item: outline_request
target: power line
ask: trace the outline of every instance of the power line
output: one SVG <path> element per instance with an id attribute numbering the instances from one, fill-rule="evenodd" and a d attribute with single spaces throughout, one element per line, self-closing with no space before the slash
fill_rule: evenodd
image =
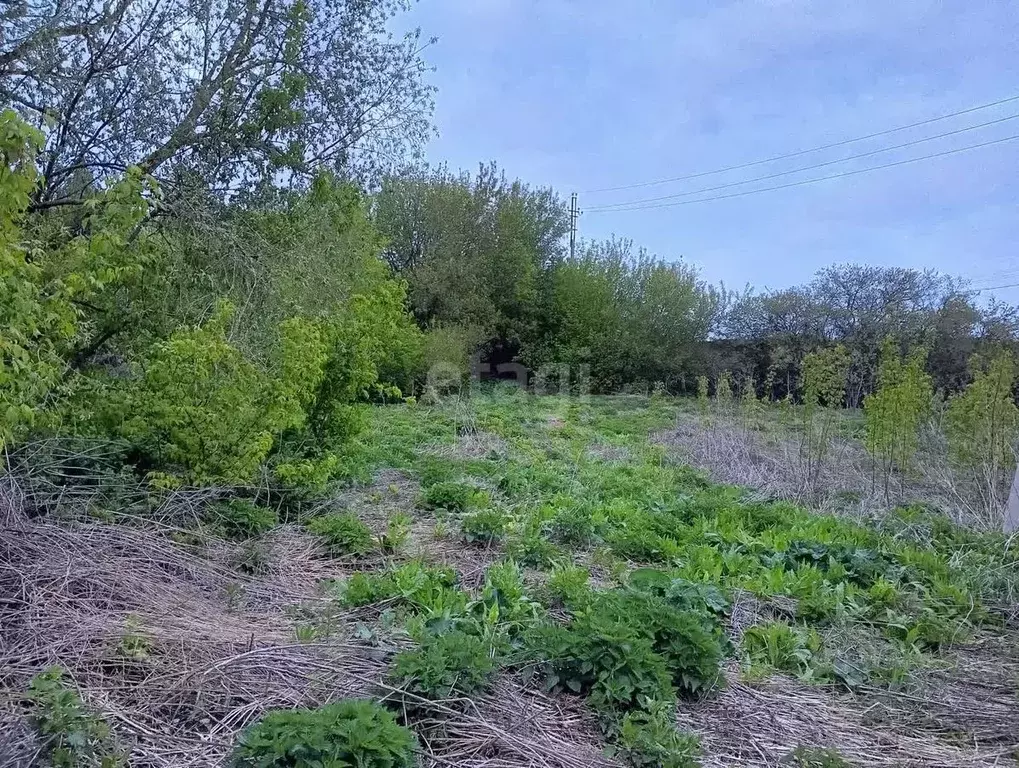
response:
<path id="1" fill-rule="evenodd" d="M 665 203 L 610 210 L 591 210 L 587 212 L 594 213 L 646 210 L 666 208 L 740 197 L 801 186 L 818 182 L 848 177 L 926 160 L 938 158 L 1019 139 L 1019 134 L 1007 137 L 936 153 L 866 168 L 849 171 L 775 186 L 699 199 Z"/>
<path id="2" fill-rule="evenodd" d="M 989 291 L 1002 289 L 1009 288 L 1019 287 L 1019 283 L 1014 283 L 1010 284 L 993 286 L 972 291 L 974 293 L 980 293 Z"/>
<path id="3" fill-rule="evenodd" d="M 740 164 L 682 176 L 611 187 L 583 191 L 579 194 L 594 194 L 661 185 L 703 177 L 751 167 L 863 141 L 957 117 L 1009 103 L 1019 101 L 1019 95 L 1011 97 L 923 120 L 913 123 L 884 130 L 878 132 L 819 146 Z"/>
<path id="4" fill-rule="evenodd" d="M 1001 123 L 1019 118 L 1019 114 L 1014 114 L 987 122 L 899 144 L 820 163 L 749 179 L 675 194 L 599 206 L 588 209 L 589 212 L 618 209 L 624 209 L 630 206 L 681 198 L 787 176 L 807 171 L 860 159 L 913 146 Z"/>

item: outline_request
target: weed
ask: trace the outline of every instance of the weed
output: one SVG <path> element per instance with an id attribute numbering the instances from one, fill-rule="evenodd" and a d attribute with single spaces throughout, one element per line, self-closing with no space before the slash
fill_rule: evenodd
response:
<path id="1" fill-rule="evenodd" d="M 515 561 L 524 566 L 543 570 L 552 566 L 554 562 L 564 556 L 564 551 L 537 533 L 532 532 L 516 540 L 509 548 L 509 553 Z"/>
<path id="2" fill-rule="evenodd" d="M 773 623 L 748 628 L 742 637 L 742 649 L 744 657 L 751 667 L 762 665 L 778 670 L 790 672 L 804 676 L 809 676 L 815 654 L 820 650 L 821 640 L 814 630 L 795 628 L 780 622 Z"/>
<path id="3" fill-rule="evenodd" d="M 334 556 L 351 555 L 366 555 L 375 549 L 375 541 L 370 529 L 352 513 L 322 515 L 311 519 L 306 526 L 310 532 L 321 537 L 329 553 Z"/>
<path id="4" fill-rule="evenodd" d="M 827 749 L 799 746 L 783 760 L 782 764 L 796 768 L 851 768 L 850 764 L 836 750 L 828 748 Z"/>
<path id="5" fill-rule="evenodd" d="M 387 529 L 379 538 L 379 546 L 384 554 L 394 554 L 402 548 L 408 539 L 410 531 L 411 519 L 406 513 L 398 512 L 391 517 L 387 524 Z"/>
<path id="6" fill-rule="evenodd" d="M 207 515 L 208 520 L 219 529 L 226 538 L 244 540 L 259 536 L 274 528 L 278 523 L 278 517 L 275 510 L 260 506 L 247 499 L 231 499 L 213 504 Z"/>
<path id="7" fill-rule="evenodd" d="M 569 565 L 564 565 L 553 570 L 545 586 L 545 592 L 552 600 L 568 608 L 577 609 L 584 607 L 590 600 L 592 596 L 592 591 L 589 584 L 590 575 L 588 570 L 584 567 Z"/>
<path id="8" fill-rule="evenodd" d="M 399 653 L 394 661 L 393 674 L 399 683 L 411 692 L 429 699 L 443 699 L 458 695 L 469 695 L 483 688 L 489 681 L 496 665 L 491 648 L 480 638 L 458 630 L 442 634 L 426 636 L 420 646 L 413 650 Z"/>
<path id="9" fill-rule="evenodd" d="M 255 540 L 247 540 L 241 544 L 241 548 L 233 560 L 233 566 L 242 573 L 253 575 L 257 575 L 265 572 L 269 562 L 269 552 L 267 548 L 262 542 Z"/>
<path id="10" fill-rule="evenodd" d="M 283 766 L 287 768 L 311 768 L 330 766 L 357 766 L 361 768 L 412 768 L 415 764 L 416 740 L 411 732 L 398 724 L 392 714 L 373 702 L 354 700 L 344 700 L 315 709 L 277 710 L 269 713 L 242 734 L 233 754 L 232 765 L 238 768 L 259 768 L 265 766 Z"/>
<path id="11" fill-rule="evenodd" d="M 494 509 L 488 509 L 475 512 L 464 517 L 461 521 L 461 531 L 465 540 L 469 543 L 490 546 L 501 542 L 506 538 L 507 519 L 503 513 Z"/>
<path id="12" fill-rule="evenodd" d="M 32 705 L 32 715 L 34 723 L 43 739 L 43 749 L 54 768 L 74 768 L 98 765 L 102 768 L 113 768 L 124 764 L 122 758 L 113 752 L 109 727 L 102 719 L 88 712 L 78 695 L 65 681 L 60 667 L 52 667 L 34 676 L 30 683 L 27 696 Z"/>
<path id="13" fill-rule="evenodd" d="M 616 756 L 634 768 L 696 768 L 699 764 L 696 758 L 700 751 L 699 739 L 695 735 L 678 732 L 675 726 L 673 705 L 666 702 L 648 702 L 644 708 L 626 713 L 622 718 L 614 735 L 614 745 L 607 751 L 612 756 Z"/>
<path id="14" fill-rule="evenodd" d="M 474 486 L 456 482 L 445 481 L 433 484 L 426 488 L 422 495 L 421 502 L 424 507 L 432 509 L 442 509 L 452 512 L 463 512 L 475 506 L 480 506 L 484 499 L 484 495 Z"/>

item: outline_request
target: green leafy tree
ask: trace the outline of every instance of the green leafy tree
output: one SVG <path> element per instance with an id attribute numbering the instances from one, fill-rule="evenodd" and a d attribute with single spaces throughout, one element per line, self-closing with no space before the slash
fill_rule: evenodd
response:
<path id="1" fill-rule="evenodd" d="M 929 414 L 933 396 L 932 380 L 925 370 L 926 350 L 920 349 L 904 359 L 900 354 L 893 339 L 887 336 L 882 345 L 877 380 L 878 390 L 864 400 L 864 408 L 866 419 L 866 447 L 873 457 L 875 470 L 882 476 L 886 496 L 888 495 L 891 475 L 896 468 L 903 473 L 908 471 L 918 446 L 920 429 L 925 418 Z"/>
<path id="2" fill-rule="evenodd" d="M 970 364 L 973 379 L 967 388 L 949 400 L 945 424 L 950 456 L 958 468 L 971 479 L 987 508 L 998 510 L 1003 508 L 1016 463 L 1016 448 L 1019 441 L 1019 410 L 1015 402 L 1016 362 L 1011 352 L 1003 349 L 990 359 L 975 355 Z"/>
<path id="3" fill-rule="evenodd" d="M 801 412 L 801 435 L 800 454 L 805 466 L 807 484 L 812 488 L 817 484 L 822 468 L 829 457 L 832 441 L 838 432 L 850 360 L 847 350 L 841 344 L 831 348 L 817 350 L 805 356 L 802 366 L 803 374 L 803 404 Z"/>

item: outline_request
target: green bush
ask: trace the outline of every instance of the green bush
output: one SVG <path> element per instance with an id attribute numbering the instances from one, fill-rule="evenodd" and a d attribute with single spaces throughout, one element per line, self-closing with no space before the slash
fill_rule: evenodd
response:
<path id="1" fill-rule="evenodd" d="M 474 543 L 488 546 L 502 542 L 506 536 L 507 519 L 503 513 L 495 509 L 479 510 L 466 516 L 461 521 L 461 530 L 465 540 L 469 543 Z"/>
<path id="2" fill-rule="evenodd" d="M 260 506 L 247 499 L 232 499 L 216 503 L 210 509 L 206 518 L 220 529 L 227 538 L 243 540 L 259 536 L 274 528 L 278 523 L 278 517 L 275 510 Z"/>
<path id="3" fill-rule="evenodd" d="M 426 636 L 420 646 L 413 650 L 399 653 L 394 661 L 393 674 L 399 683 L 412 693 L 431 699 L 441 699 L 472 694 L 486 686 L 496 666 L 490 646 L 480 638 L 458 630 L 441 634 Z"/>
<path id="4" fill-rule="evenodd" d="M 426 488 L 422 496 L 422 503 L 426 508 L 447 510 L 453 512 L 463 512 L 475 505 L 480 496 L 478 489 L 473 486 L 462 483 L 446 481 L 436 483 Z"/>
<path id="5" fill-rule="evenodd" d="M 119 429 L 157 467 L 178 468 L 189 483 L 245 483 L 251 481 L 273 445 L 273 435 L 293 424 L 298 414 L 275 406 L 272 381 L 227 340 L 227 328 L 235 309 L 227 302 L 221 302 L 215 315 L 204 326 L 176 331 L 168 340 L 156 343 L 148 354 L 141 379 L 127 390 L 123 410 L 131 415 Z"/>
<path id="6" fill-rule="evenodd" d="M 530 631 L 524 636 L 528 654 L 535 661 L 537 670 L 544 678 L 547 689 L 588 695 L 596 708 L 610 712 L 626 712 L 640 707 L 644 700 L 674 700 L 670 674 L 664 659 L 654 651 L 651 641 L 635 627 L 614 617 L 595 612 L 580 617 L 568 626 L 543 626 Z"/>
<path id="7" fill-rule="evenodd" d="M 448 610 L 462 614 L 466 608 L 467 595 L 455 588 L 456 574 L 452 569 L 431 567 L 412 561 L 392 570 L 379 573 L 354 573 L 343 586 L 339 598 L 344 605 L 357 607 L 387 600 L 395 600 L 398 604 L 416 611 Z"/>
<path id="8" fill-rule="evenodd" d="M 342 514 L 329 514 L 313 518 L 305 525 L 310 532 L 322 538 L 330 554 L 334 556 L 353 555 L 366 555 L 375 549 L 375 540 L 370 529 L 352 513 Z"/>
<path id="9" fill-rule="evenodd" d="M 344 700 L 315 709 L 283 710 L 272 711 L 242 734 L 233 754 L 232 765 L 241 768 L 337 768 L 355 765 L 359 768 L 414 768 L 416 741 L 411 732 L 398 724 L 392 714 L 373 702 L 354 700 Z"/>
<path id="10" fill-rule="evenodd" d="M 63 679 L 63 670 L 58 667 L 52 667 L 32 678 L 26 698 L 31 702 L 33 721 L 43 739 L 42 747 L 50 762 L 55 768 L 74 768 L 98 765 L 102 768 L 113 768 L 124 764 L 112 749 L 109 727 L 104 721 L 87 711 L 78 695 Z"/>

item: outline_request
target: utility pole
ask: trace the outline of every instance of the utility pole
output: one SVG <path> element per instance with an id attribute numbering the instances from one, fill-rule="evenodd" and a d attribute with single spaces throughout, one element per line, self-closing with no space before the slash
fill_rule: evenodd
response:
<path id="1" fill-rule="evenodd" d="M 578 199 L 578 195 L 575 191 L 571 196 L 570 217 L 570 253 L 571 261 L 575 256 L 575 252 L 578 220 L 579 216 Z"/>

